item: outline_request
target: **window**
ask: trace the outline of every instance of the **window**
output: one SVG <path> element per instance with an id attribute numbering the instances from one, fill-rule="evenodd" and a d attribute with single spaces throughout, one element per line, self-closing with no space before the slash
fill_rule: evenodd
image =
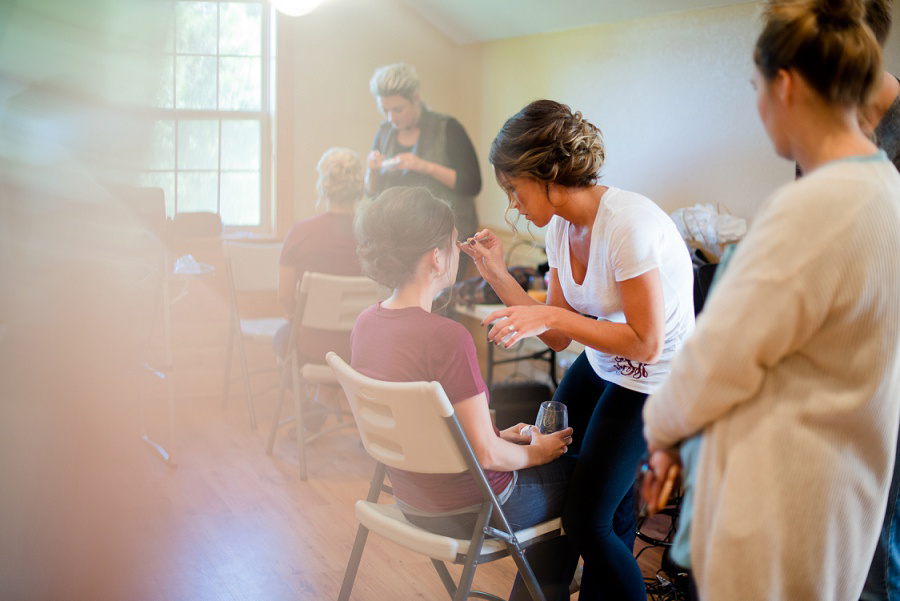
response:
<path id="1" fill-rule="evenodd" d="M 270 88 L 271 60 L 270 9 L 263 0 L 206 1 L 178 0 L 173 3 L 170 37 L 164 56 L 164 66 L 155 104 L 152 150 L 142 174 L 143 185 L 158 186 L 165 190 L 167 217 L 182 212 L 209 211 L 218 213 L 226 226 L 265 230 L 271 226 L 271 171 Z"/>

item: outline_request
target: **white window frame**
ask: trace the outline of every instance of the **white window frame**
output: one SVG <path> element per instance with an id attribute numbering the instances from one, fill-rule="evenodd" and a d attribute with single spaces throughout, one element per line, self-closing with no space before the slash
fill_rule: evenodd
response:
<path id="1" fill-rule="evenodd" d="M 172 121 L 176 123 L 173 145 L 174 152 L 172 169 L 144 169 L 143 173 L 174 173 L 174 212 L 178 214 L 178 174 L 193 170 L 180 168 L 178 163 L 179 133 L 178 123 L 193 121 L 218 121 L 218 156 L 216 204 L 216 212 L 221 213 L 222 191 L 222 121 L 245 120 L 260 122 L 260 197 L 260 223 L 256 225 L 242 225 L 224 224 L 226 233 L 236 233 L 271 234 L 275 232 L 276 220 L 273 186 L 275 168 L 274 161 L 272 128 L 275 96 L 274 92 L 275 72 L 275 35 L 273 10 L 267 0 L 171 0 L 171 32 L 176 32 L 176 5 L 183 2 L 227 4 L 238 3 L 259 5 L 261 9 L 260 62 L 260 107 L 257 111 L 222 109 L 193 109 L 156 107 L 151 109 L 149 116 L 153 121 Z M 206 54 L 178 53 L 174 39 L 172 44 L 163 54 L 166 60 L 171 60 L 173 79 L 173 105 L 177 95 L 177 81 L 176 59 L 180 56 L 214 56 Z M 219 30 L 217 26 L 216 73 L 216 97 L 218 103 L 220 79 L 219 59 L 234 56 L 220 53 Z"/>

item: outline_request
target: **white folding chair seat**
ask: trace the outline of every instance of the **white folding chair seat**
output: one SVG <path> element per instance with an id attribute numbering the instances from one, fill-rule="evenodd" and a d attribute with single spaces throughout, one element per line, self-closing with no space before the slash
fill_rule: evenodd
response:
<path id="1" fill-rule="evenodd" d="M 245 318 L 240 320 L 240 329 L 244 338 L 250 338 L 262 341 L 271 341 L 279 329 L 289 321 L 285 318 L 281 317 L 271 317 L 269 318 Z"/>
<path id="2" fill-rule="evenodd" d="M 469 550 L 471 541 L 439 535 L 412 524 L 405 517 L 396 504 L 373 503 L 362 500 L 356 502 L 355 511 L 357 520 L 370 530 L 397 544 L 435 560 L 454 563 L 462 563 Z M 516 538 L 521 544 L 546 535 L 557 535 L 562 531 L 561 518 L 556 518 L 516 532 Z M 480 550 L 481 555 L 486 556 L 498 555 L 503 558 L 508 554 L 505 543 L 498 539 L 486 539 Z"/>
<path id="3" fill-rule="evenodd" d="M 341 276 L 312 272 L 305 272 L 298 286 L 296 308 L 288 348 L 288 353 L 277 399 L 275 413 L 267 445 L 267 453 L 272 455 L 278 428 L 292 422 L 297 422 L 296 433 L 298 461 L 301 480 L 307 480 L 306 445 L 325 434 L 353 424 L 343 420 L 343 414 L 337 399 L 329 412 L 337 416 L 337 424 L 309 435 L 304 431 L 303 398 L 311 400 L 317 397 L 322 387 L 332 387 L 337 394 L 341 391 L 332 369 L 323 363 L 302 363 L 297 349 L 300 344 L 300 327 L 349 335 L 360 312 L 387 296 L 386 289 L 367 277 L 359 276 Z M 292 387 L 295 405 L 294 415 L 282 421 L 281 416 L 285 392 L 290 383 Z"/>
<path id="4" fill-rule="evenodd" d="M 227 407 L 231 383 L 231 366 L 233 349 L 237 347 L 243 385 L 251 427 L 256 427 L 254 404 L 254 394 L 260 394 L 264 390 L 253 391 L 250 376 L 263 372 L 277 371 L 277 362 L 273 355 L 272 367 L 251 370 L 248 364 L 244 342 L 250 340 L 271 345 L 277 331 L 289 321 L 282 316 L 250 317 L 242 316 L 239 296 L 254 295 L 258 298 L 267 295 L 275 302 L 277 297 L 281 243 L 258 243 L 229 241 L 223 244 L 228 276 L 231 315 L 224 373 L 223 398 L 223 408 Z"/>
<path id="5" fill-rule="evenodd" d="M 360 524 L 342 584 L 339 601 L 349 600 L 367 537 L 371 531 L 411 551 L 430 558 L 451 599 L 461 601 L 473 597 L 502 601 L 500 597 L 481 591 L 471 590 L 476 566 L 511 555 L 534 601 L 546 600 L 522 551 L 530 544 L 563 534 L 560 517 L 517 531 L 513 531 L 479 464 L 453 409 L 440 384 L 433 382 L 384 382 L 361 375 L 333 352 L 325 357 L 345 392 L 366 451 L 378 462 L 367 498 L 356 503 L 355 512 Z M 381 492 L 391 492 L 390 486 L 385 484 L 386 466 L 418 473 L 443 474 L 470 472 L 484 498 L 470 540 L 439 535 L 410 523 L 394 503 L 377 503 Z M 453 580 L 444 562 L 464 565 L 458 584 Z"/>

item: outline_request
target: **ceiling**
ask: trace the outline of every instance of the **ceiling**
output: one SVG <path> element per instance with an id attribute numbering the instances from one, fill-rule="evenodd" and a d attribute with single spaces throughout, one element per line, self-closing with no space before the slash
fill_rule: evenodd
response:
<path id="1" fill-rule="evenodd" d="M 746 3 L 747 0 L 403 0 L 407 5 L 459 44 L 467 44 L 540 33 L 546 33 L 582 27 L 712 7 Z"/>

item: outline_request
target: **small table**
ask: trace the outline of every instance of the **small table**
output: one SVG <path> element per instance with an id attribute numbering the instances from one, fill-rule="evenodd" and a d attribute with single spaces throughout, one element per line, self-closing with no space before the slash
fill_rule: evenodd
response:
<path id="1" fill-rule="evenodd" d="M 188 295 L 191 282 L 213 273 L 215 269 L 213 265 L 191 261 L 182 261 L 185 257 L 180 258 L 173 269 L 171 254 L 167 252 L 164 263 L 161 268 L 159 300 L 162 310 L 164 359 L 162 366 L 157 367 L 146 361 L 143 365 L 143 369 L 165 383 L 168 415 L 167 420 L 167 440 L 166 447 L 152 439 L 147 433 L 145 425 L 145 406 L 143 393 L 140 399 L 140 427 L 142 440 L 157 452 L 170 467 L 177 467 L 175 426 L 176 422 L 173 377 L 173 354 L 171 312 L 171 307 Z M 178 282 L 181 288 L 177 297 L 171 298 L 171 284 Z"/>

